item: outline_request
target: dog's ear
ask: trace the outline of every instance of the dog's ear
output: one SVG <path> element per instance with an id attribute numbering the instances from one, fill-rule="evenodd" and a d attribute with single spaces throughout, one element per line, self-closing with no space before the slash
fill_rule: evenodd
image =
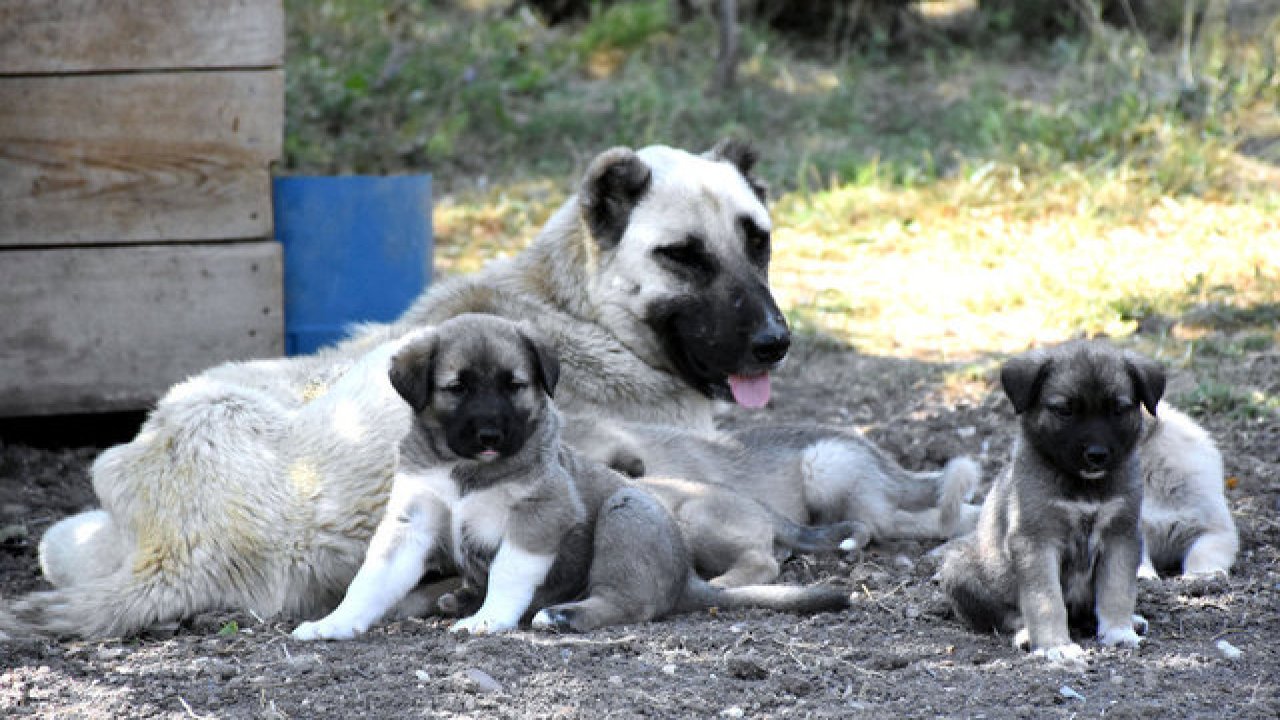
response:
<path id="1" fill-rule="evenodd" d="M 1044 381 L 1048 374 L 1052 360 L 1042 352 L 1036 351 L 1009 359 L 1002 367 L 1000 376 L 1002 388 L 1012 404 L 1017 414 L 1022 414 L 1035 404 Z"/>
<path id="2" fill-rule="evenodd" d="M 586 173 L 579 194 L 581 212 L 594 239 L 605 250 L 617 245 L 626 229 L 631 211 L 648 192 L 652 181 L 652 171 L 633 150 L 623 147 L 617 147 L 606 151 L 593 160 Z"/>
<path id="3" fill-rule="evenodd" d="M 403 348 L 392 358 L 389 373 L 390 382 L 399 395 L 417 412 L 421 412 L 429 405 L 433 390 L 434 364 L 437 346 L 436 337 L 433 333 L 429 338 L 415 342 Z"/>
<path id="4" fill-rule="evenodd" d="M 1157 362 L 1133 352 L 1125 352 L 1125 366 L 1141 402 L 1152 416 L 1156 415 L 1157 406 L 1164 393 L 1166 382 L 1166 376 L 1163 366 Z"/>
<path id="5" fill-rule="evenodd" d="M 726 138 L 721 140 L 703 156 L 709 159 L 728 162 L 735 166 L 759 200 L 764 203 L 767 197 L 767 184 L 752 172 L 759 156 L 758 151 L 749 142 L 731 138 Z"/>
<path id="6" fill-rule="evenodd" d="M 558 382 L 560 371 L 560 367 L 557 355 L 546 343 L 535 339 L 522 327 L 520 334 L 536 374 L 539 383 L 549 397 L 554 397 L 554 391 Z"/>

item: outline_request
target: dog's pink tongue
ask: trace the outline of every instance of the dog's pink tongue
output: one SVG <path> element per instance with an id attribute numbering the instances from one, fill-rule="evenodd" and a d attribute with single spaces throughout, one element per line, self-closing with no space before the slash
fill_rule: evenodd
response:
<path id="1" fill-rule="evenodd" d="M 747 408 L 755 409 L 765 407 L 770 397 L 770 378 L 767 372 L 752 376 L 734 375 L 729 376 L 729 383 L 732 395 L 737 403 Z"/>

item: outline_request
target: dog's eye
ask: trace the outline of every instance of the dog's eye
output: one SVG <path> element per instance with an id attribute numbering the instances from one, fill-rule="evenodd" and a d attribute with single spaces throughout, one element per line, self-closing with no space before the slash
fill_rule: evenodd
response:
<path id="1" fill-rule="evenodd" d="M 715 271 L 714 261 L 706 251 L 702 239 L 695 236 L 688 236 L 684 242 L 655 248 L 653 252 L 657 259 L 678 272 L 694 275 L 698 279 L 709 278 Z"/>
<path id="2" fill-rule="evenodd" d="M 529 382 L 519 379 L 513 378 L 507 382 L 507 387 L 509 391 L 513 393 L 521 391 L 525 389 L 529 386 Z"/>
<path id="3" fill-rule="evenodd" d="M 441 390 L 447 394 L 456 396 L 464 394 L 466 391 L 466 386 L 460 381 L 455 380 L 442 386 Z"/>
<path id="4" fill-rule="evenodd" d="M 739 220 L 745 239 L 745 247 L 748 258 L 755 264 L 762 267 L 769 263 L 771 252 L 771 236 L 769 232 L 762 229 L 750 218 L 743 217 Z"/>
<path id="5" fill-rule="evenodd" d="M 1070 404 L 1065 401 L 1052 401 L 1046 404 L 1046 406 L 1050 413 L 1059 418 L 1070 418 L 1072 415 L 1072 410 Z"/>

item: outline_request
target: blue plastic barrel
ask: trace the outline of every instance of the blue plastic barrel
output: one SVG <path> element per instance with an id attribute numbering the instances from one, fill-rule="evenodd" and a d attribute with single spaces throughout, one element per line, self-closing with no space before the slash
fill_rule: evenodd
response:
<path id="1" fill-rule="evenodd" d="M 346 337 L 349 324 L 366 321 L 386 322 L 397 318 L 430 283 L 432 263 L 431 192 L 430 175 L 395 176 L 296 176 L 275 178 L 273 186 L 275 234 L 283 244 L 286 351 L 289 355 L 306 354 Z"/>

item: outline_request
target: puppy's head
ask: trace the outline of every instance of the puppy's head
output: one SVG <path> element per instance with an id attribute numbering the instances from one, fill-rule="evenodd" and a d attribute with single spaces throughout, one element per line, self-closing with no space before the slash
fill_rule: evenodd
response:
<path id="1" fill-rule="evenodd" d="M 518 453 L 543 417 L 558 380 L 559 366 L 556 357 L 519 325 L 495 316 L 470 314 L 455 317 L 439 325 L 435 332 L 403 348 L 392 360 L 389 376 L 392 386 L 410 404 L 423 428 L 441 433 L 449 449 L 459 457 L 486 462 Z"/>
<path id="2" fill-rule="evenodd" d="M 1165 385 L 1165 375 L 1161 365 L 1134 353 L 1119 350 L 1103 342 L 1078 341 L 1012 358 L 1001 370 L 1001 385 L 1021 419 L 1024 436 L 1036 451 L 1064 474 L 1090 481 L 1103 478 L 1127 461 L 1142 432 L 1141 406 L 1154 415 Z"/>

